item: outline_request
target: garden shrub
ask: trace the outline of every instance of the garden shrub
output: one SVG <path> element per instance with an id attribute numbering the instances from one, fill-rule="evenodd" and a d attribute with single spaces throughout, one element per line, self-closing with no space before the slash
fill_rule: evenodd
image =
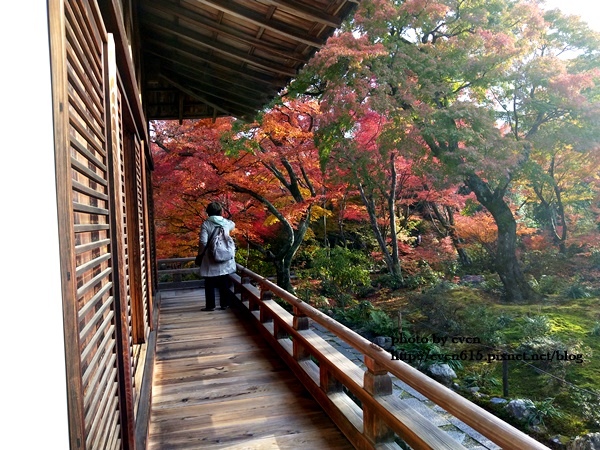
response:
<path id="1" fill-rule="evenodd" d="M 397 324 L 388 314 L 381 310 L 376 308 L 368 301 L 364 300 L 348 308 L 336 308 L 334 311 L 334 318 L 345 325 L 368 337 L 383 336 L 396 337 L 398 334 L 398 328 Z"/>
<path id="2" fill-rule="evenodd" d="M 341 291 L 332 296 L 335 301 L 337 306 L 344 308 L 350 306 L 356 305 L 356 301 L 353 296 L 347 293 Z"/>
<path id="3" fill-rule="evenodd" d="M 476 336 L 485 344 L 494 346 L 502 344 L 505 340 L 502 330 L 506 328 L 513 320 L 509 317 L 504 315 L 500 316 L 495 315 L 484 305 L 467 306 L 462 317 L 460 334 L 464 336 Z"/>
<path id="4" fill-rule="evenodd" d="M 566 263 L 566 256 L 553 247 L 550 247 L 544 250 L 536 250 L 525 252 L 522 257 L 523 259 L 523 270 L 539 279 L 543 274 L 558 273 L 563 269 Z"/>
<path id="5" fill-rule="evenodd" d="M 533 317 L 527 316 L 524 317 L 523 336 L 527 338 L 532 339 L 543 337 L 550 332 L 551 328 L 551 323 L 548 317 L 543 315 L 534 316 Z"/>
<path id="6" fill-rule="evenodd" d="M 449 301 L 449 294 L 450 290 L 444 284 L 440 284 L 424 292 L 413 297 L 411 303 L 411 311 L 408 312 L 408 316 L 418 323 L 421 329 L 436 332 L 437 334 L 444 333 L 448 335 L 461 335 L 464 329 L 460 324 L 461 322 L 460 313 L 464 306 L 458 304 L 454 301 Z"/>
<path id="7" fill-rule="evenodd" d="M 379 309 L 376 309 L 371 312 L 370 320 L 367 324 L 367 331 L 375 335 L 380 336 L 396 336 L 398 327 L 396 322 L 385 312 Z"/>
<path id="8" fill-rule="evenodd" d="M 379 286 L 383 288 L 387 288 L 392 290 L 396 290 L 404 287 L 404 282 L 402 277 L 398 275 L 386 273 L 377 277 L 376 282 Z"/>
<path id="9" fill-rule="evenodd" d="M 591 293 L 589 292 L 587 288 L 578 281 L 576 281 L 566 287 L 563 293 L 564 296 L 571 299 L 578 299 L 587 298 L 591 297 Z"/>
<path id="10" fill-rule="evenodd" d="M 569 398 L 572 399 L 575 406 L 582 416 L 588 423 L 588 427 L 597 429 L 600 428 L 600 408 L 598 408 L 598 404 L 600 401 L 600 390 L 594 389 L 581 390 L 574 386 L 571 386 L 569 390 Z"/>
<path id="11" fill-rule="evenodd" d="M 473 268 L 477 268 L 480 273 L 487 272 L 495 272 L 495 265 L 493 257 L 490 255 L 489 251 L 485 249 L 482 245 L 478 243 L 473 243 L 466 246 L 469 256 L 471 259 L 471 263 L 466 269 L 472 271 Z"/>
<path id="12" fill-rule="evenodd" d="M 478 387 L 484 389 L 501 385 L 499 381 L 494 375 L 494 370 L 492 365 L 488 364 L 478 364 L 469 368 L 463 377 L 463 380 L 467 387 Z"/>
<path id="13" fill-rule="evenodd" d="M 412 274 L 404 277 L 404 281 L 403 283 L 404 287 L 411 289 L 422 287 L 426 287 L 435 286 L 443 280 L 444 274 L 440 272 L 433 270 L 427 261 L 420 261 L 417 270 Z"/>
<path id="14" fill-rule="evenodd" d="M 545 419 L 551 418 L 555 419 L 559 419 L 563 417 L 563 415 L 553 404 L 555 398 L 547 398 L 541 401 L 533 401 L 535 408 L 531 411 L 532 413 L 529 417 L 529 424 L 537 424 L 545 426 Z"/>
<path id="15" fill-rule="evenodd" d="M 320 249 L 315 252 L 315 257 L 312 263 L 312 272 L 315 277 L 322 280 L 323 291 L 325 295 L 330 294 L 334 294 L 341 291 L 351 294 L 356 294 L 362 287 L 370 285 L 370 274 L 369 267 L 370 261 L 362 252 L 354 251 L 341 247 L 335 247 L 329 250 L 327 249 Z"/>
<path id="16" fill-rule="evenodd" d="M 580 345 L 576 344 L 568 345 L 558 338 L 549 336 L 538 336 L 540 337 L 528 338 L 521 342 L 515 352 L 528 355 L 530 360 L 526 362 L 532 366 L 543 371 L 551 374 L 560 378 L 564 377 L 566 373 L 566 365 L 569 361 L 561 360 L 557 360 L 558 355 L 570 354 L 574 355 L 578 353 Z M 553 359 L 539 359 L 539 355 L 551 355 Z"/>
<path id="17" fill-rule="evenodd" d="M 505 293 L 505 289 L 503 284 L 498 275 L 494 273 L 485 273 L 484 276 L 484 280 L 481 284 L 481 288 L 486 292 L 494 294 L 502 297 Z"/>
<path id="18" fill-rule="evenodd" d="M 550 295 L 559 293 L 563 287 L 563 281 L 559 277 L 552 275 L 543 275 L 537 280 L 533 279 L 533 287 L 540 293 L 546 295 Z"/>

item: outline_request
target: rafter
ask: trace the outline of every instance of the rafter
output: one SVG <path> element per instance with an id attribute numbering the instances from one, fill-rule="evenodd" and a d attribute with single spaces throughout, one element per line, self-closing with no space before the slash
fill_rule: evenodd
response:
<path id="1" fill-rule="evenodd" d="M 143 64 L 144 108 L 149 112 L 149 118 L 171 119 L 204 118 L 226 115 L 248 118 L 261 109 L 281 91 L 326 41 L 355 6 L 347 0 L 308 1 L 274 0 L 133 0 L 136 4 L 137 16 L 133 18 L 139 25 L 139 41 Z"/>
<path id="2" fill-rule="evenodd" d="M 280 22 L 276 22 L 272 20 L 265 19 L 264 17 L 250 9 L 244 8 L 230 0 L 221 0 L 217 1 L 209 0 L 196 0 L 199 2 L 207 5 L 231 15 L 235 17 L 277 33 L 289 39 L 300 42 L 315 48 L 321 48 L 323 42 L 316 38 L 307 35 L 305 31 L 291 27 Z"/>

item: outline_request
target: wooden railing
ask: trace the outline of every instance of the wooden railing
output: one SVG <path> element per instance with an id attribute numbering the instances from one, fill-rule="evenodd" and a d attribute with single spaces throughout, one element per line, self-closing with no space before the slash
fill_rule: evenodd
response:
<path id="1" fill-rule="evenodd" d="M 204 285 L 199 276 L 199 268 L 193 265 L 194 257 L 183 258 L 161 259 L 157 261 L 157 272 L 159 289 L 171 289 L 192 288 Z M 186 277 L 193 274 L 197 277 Z"/>
<path id="2" fill-rule="evenodd" d="M 401 448 L 395 442 L 396 436 L 415 449 L 465 449 L 462 445 L 392 394 L 392 374 L 425 396 L 440 407 L 506 450 L 549 449 L 547 447 L 400 360 L 393 359 L 391 354 L 259 275 L 238 265 L 238 272 L 232 275 L 235 295 L 249 310 L 255 318 L 264 337 L 293 370 L 301 381 L 337 425 L 358 449 Z M 314 321 L 363 354 L 366 369 L 360 368 L 309 328 L 309 319 Z M 291 313 L 274 300 L 274 295 L 291 306 Z"/>

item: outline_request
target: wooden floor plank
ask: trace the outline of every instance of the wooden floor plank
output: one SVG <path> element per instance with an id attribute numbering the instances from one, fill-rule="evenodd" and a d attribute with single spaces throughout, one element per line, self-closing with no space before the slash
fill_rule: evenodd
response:
<path id="1" fill-rule="evenodd" d="M 204 304 L 203 290 L 161 292 L 161 298 L 148 444 L 147 450 L 212 449 L 349 449 L 354 448 L 259 334 L 247 317 L 234 309 L 200 312 Z"/>

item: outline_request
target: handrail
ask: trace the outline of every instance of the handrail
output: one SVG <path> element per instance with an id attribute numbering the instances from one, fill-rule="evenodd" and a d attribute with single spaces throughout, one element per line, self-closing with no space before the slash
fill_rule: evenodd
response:
<path id="1" fill-rule="evenodd" d="M 181 258 L 161 259 L 157 260 L 157 272 L 159 288 L 173 289 L 182 288 L 195 288 L 202 285 L 199 274 L 199 267 L 184 267 L 194 261 L 195 257 L 185 257 Z M 196 280 L 184 281 L 184 276 L 192 274 L 198 275 Z M 164 275 L 169 277 L 170 281 L 161 281 Z"/>
<path id="2" fill-rule="evenodd" d="M 250 310 L 264 327 L 263 333 L 292 367 L 301 380 L 342 430 L 358 448 L 388 448 L 394 433 L 414 448 L 440 449 L 464 448 L 455 441 L 450 442 L 443 436 L 438 436 L 428 423 L 419 422 L 418 415 L 395 401 L 392 395 L 390 373 L 504 449 L 549 449 L 541 443 L 400 360 L 392 358 L 391 354 L 263 277 L 238 264 L 237 275 L 232 276 L 237 296 Z M 360 381 L 361 374 L 344 362 L 327 344 L 308 330 L 308 317 L 363 354 L 366 368 Z M 352 393 L 361 403 L 362 411 L 357 410 L 357 405 L 341 401 L 340 384 Z M 271 293 L 293 307 L 293 315 L 270 299 Z M 248 280 L 253 280 L 257 287 L 253 286 Z"/>

